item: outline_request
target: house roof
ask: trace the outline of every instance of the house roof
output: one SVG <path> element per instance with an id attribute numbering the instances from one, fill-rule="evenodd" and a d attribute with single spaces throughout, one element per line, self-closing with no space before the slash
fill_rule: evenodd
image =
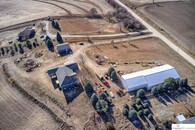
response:
<path id="1" fill-rule="evenodd" d="M 183 116 L 185 115 L 179 115 L 176 117 L 179 122 L 181 122 L 187 119 Z"/>
<path id="2" fill-rule="evenodd" d="M 20 32 L 18 36 L 22 36 L 27 35 L 29 36 L 32 32 L 33 31 L 34 33 L 34 29 L 31 28 L 31 27 L 27 27 L 22 31 Z"/>
<path id="3" fill-rule="evenodd" d="M 70 69 L 74 72 L 76 72 L 79 68 L 77 63 L 72 61 L 71 62 L 65 63 L 63 64 L 65 65 L 63 65 L 49 69 L 48 71 L 47 69 L 47 72 L 49 76 L 56 75 L 56 73 L 59 67 L 61 67 L 65 66 Z"/>
<path id="4" fill-rule="evenodd" d="M 59 82 L 59 85 L 62 86 L 64 82 L 66 77 L 71 77 L 77 75 L 75 74 L 77 73 L 73 72 L 74 71 L 69 68 L 65 66 L 61 66 L 61 68 L 60 66 L 56 72 L 56 75 Z"/>
<path id="5" fill-rule="evenodd" d="M 179 75 L 175 69 L 175 68 L 167 64 L 165 65 L 156 67 L 145 70 L 140 71 L 133 73 L 121 76 L 121 80 L 123 84 L 126 89 L 131 91 L 141 88 L 139 87 L 145 88 L 143 87 L 147 87 L 147 89 L 151 89 L 152 86 L 162 83 L 164 80 L 170 77 L 175 78 L 175 79 L 179 78 Z"/>
<path id="6" fill-rule="evenodd" d="M 59 44 L 56 46 L 58 51 L 64 51 L 66 49 L 70 49 L 70 47 L 68 43 L 61 43 L 63 44 Z"/>
<path id="7" fill-rule="evenodd" d="M 48 70 L 47 71 L 48 75 L 51 76 L 56 75 L 56 73 L 59 67 L 54 67 L 56 68 L 52 68 Z"/>

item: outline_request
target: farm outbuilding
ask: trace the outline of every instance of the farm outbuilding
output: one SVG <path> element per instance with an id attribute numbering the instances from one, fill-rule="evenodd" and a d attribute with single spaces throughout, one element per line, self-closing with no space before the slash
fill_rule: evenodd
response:
<path id="1" fill-rule="evenodd" d="M 179 123 L 186 120 L 186 117 L 185 119 L 184 115 L 181 114 L 181 115 L 176 116 L 176 122 Z"/>
<path id="2" fill-rule="evenodd" d="M 61 43 L 63 44 L 58 44 L 56 47 L 57 51 L 59 55 L 64 55 L 72 53 L 72 51 L 69 44 L 67 43 Z"/>
<path id="3" fill-rule="evenodd" d="M 175 78 L 173 79 L 177 79 L 179 78 L 179 74 L 177 72 L 175 68 L 167 64 L 165 65 L 156 67 L 145 70 L 139 71 L 134 73 L 123 75 L 121 77 L 121 81 L 123 85 L 127 90 L 128 91 L 133 91 L 142 88 L 147 88 L 149 90 L 154 86 L 160 84 L 164 82 L 164 80 L 170 77 Z"/>

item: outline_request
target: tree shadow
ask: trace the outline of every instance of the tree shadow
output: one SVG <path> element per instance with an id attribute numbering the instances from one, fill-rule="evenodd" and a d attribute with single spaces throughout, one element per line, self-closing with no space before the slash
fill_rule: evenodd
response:
<path id="1" fill-rule="evenodd" d="M 54 47 L 51 47 L 47 49 L 51 52 L 54 52 Z"/>
<path id="2" fill-rule="evenodd" d="M 142 99 L 143 103 L 147 103 L 150 109 L 151 107 L 152 109 L 152 105 L 148 97 L 145 97 Z"/>
<path id="3" fill-rule="evenodd" d="M 148 128 L 152 128 L 151 127 L 149 123 L 146 119 L 145 116 L 141 116 L 143 117 L 140 117 L 145 124 L 146 122 L 146 125 L 144 125 Z"/>
<path id="4" fill-rule="evenodd" d="M 173 104 L 173 103 L 170 99 L 166 94 L 167 93 L 163 93 L 161 96 L 161 99 L 162 97 L 164 101 L 169 102 Z"/>
<path id="5" fill-rule="evenodd" d="M 167 106 L 169 106 L 167 104 L 161 96 L 156 96 L 155 98 L 161 103 Z"/>
<path id="6" fill-rule="evenodd" d="M 152 126 L 154 126 L 158 125 L 156 121 L 154 120 L 156 119 L 153 119 L 149 121 L 154 125 Z"/>
<path id="7" fill-rule="evenodd" d="M 65 99 L 67 103 L 68 104 L 72 102 L 72 100 L 73 102 L 75 98 L 81 94 L 84 90 L 81 84 L 80 84 L 78 85 L 77 85 L 74 87 L 68 90 L 64 90 L 63 93 L 65 97 Z"/>
<path id="8" fill-rule="evenodd" d="M 109 108 L 107 112 L 106 113 L 102 112 L 104 113 L 98 113 L 103 121 L 105 123 L 114 121 L 115 123 L 115 119 L 113 115 L 113 106 L 109 105 Z"/>
<path id="9" fill-rule="evenodd" d="M 140 119 L 138 118 L 134 120 L 130 120 L 134 126 L 138 129 L 140 129 L 144 128 L 144 126 Z"/>
<path id="10" fill-rule="evenodd" d="M 188 87 L 185 87 L 185 91 L 186 90 L 191 93 L 195 94 L 195 92 L 190 86 L 186 86 Z M 194 87 L 194 86 L 193 85 L 193 87 Z"/>
<path id="11" fill-rule="evenodd" d="M 24 49 L 22 48 L 20 48 L 19 51 L 20 54 L 24 54 Z"/>
<path id="12" fill-rule="evenodd" d="M 167 92 L 165 93 L 168 97 L 169 98 L 173 100 L 174 100 L 174 101 L 179 103 L 179 102 L 176 98 L 174 93 L 172 93 L 172 94 Z"/>

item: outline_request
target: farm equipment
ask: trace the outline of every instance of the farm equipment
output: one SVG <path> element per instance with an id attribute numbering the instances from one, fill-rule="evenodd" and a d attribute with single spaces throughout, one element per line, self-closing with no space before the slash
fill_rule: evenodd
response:
<path id="1" fill-rule="evenodd" d="M 114 92 L 109 92 L 109 94 L 111 98 L 115 98 L 114 94 L 112 93 Z"/>

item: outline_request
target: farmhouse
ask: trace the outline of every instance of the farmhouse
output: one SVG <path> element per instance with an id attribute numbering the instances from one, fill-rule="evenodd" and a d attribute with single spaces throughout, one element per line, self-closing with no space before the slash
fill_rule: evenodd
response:
<path id="1" fill-rule="evenodd" d="M 127 90 L 128 91 L 133 91 L 142 88 L 147 88 L 149 90 L 154 86 L 163 83 L 164 80 L 170 77 L 175 78 L 175 79 L 179 78 L 179 74 L 177 72 L 175 68 L 167 64 L 162 66 L 152 68 L 145 70 L 129 74 L 121 76 L 121 80 L 123 85 Z"/>
<path id="2" fill-rule="evenodd" d="M 35 30 L 30 27 L 26 27 L 25 29 L 18 34 L 18 41 L 23 42 L 21 41 L 25 41 L 34 37 L 36 32 L 35 31 Z"/>
<path id="3" fill-rule="evenodd" d="M 72 51 L 69 44 L 67 43 L 64 43 L 57 45 L 56 48 L 59 55 L 70 54 Z"/>
<path id="4" fill-rule="evenodd" d="M 75 86 L 79 84 L 78 78 L 77 77 L 77 73 L 76 73 L 78 70 L 79 69 L 77 63 L 71 62 L 72 63 L 65 64 L 61 66 L 54 68 L 51 69 L 47 71 L 48 75 L 53 79 L 55 79 L 56 83 L 60 89 L 61 90 L 66 90 Z"/>

